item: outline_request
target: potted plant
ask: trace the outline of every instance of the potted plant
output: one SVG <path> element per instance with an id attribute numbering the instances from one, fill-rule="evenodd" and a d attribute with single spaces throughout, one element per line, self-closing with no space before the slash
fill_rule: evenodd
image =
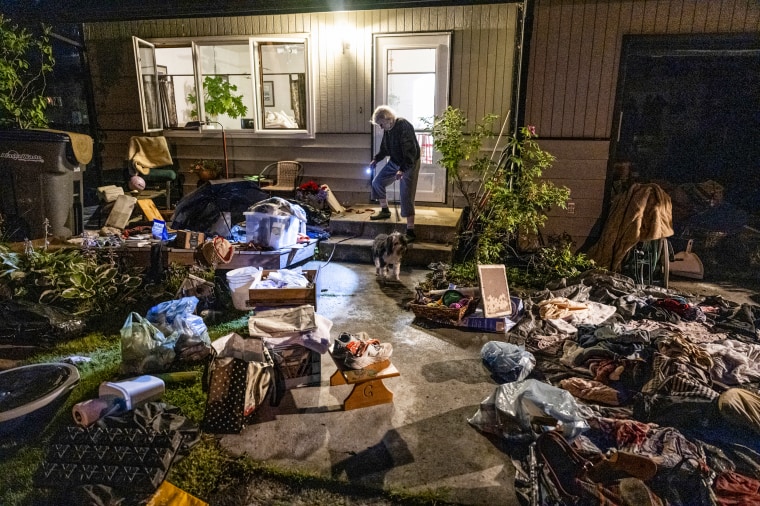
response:
<path id="1" fill-rule="evenodd" d="M 225 114 L 231 118 L 236 118 L 244 116 L 247 112 L 247 108 L 243 103 L 243 96 L 235 93 L 237 90 L 237 86 L 229 83 L 225 76 L 206 76 L 203 83 L 204 105 L 204 110 L 207 117 L 214 118 L 221 114 Z M 187 95 L 187 101 L 195 107 L 191 112 L 191 116 L 200 119 L 197 104 L 197 98 L 194 92 Z"/>
<path id="2" fill-rule="evenodd" d="M 328 194 L 327 186 L 323 185 L 320 185 L 311 180 L 300 185 L 296 191 L 296 199 L 312 206 L 318 209 L 324 209 Z"/>
<path id="3" fill-rule="evenodd" d="M 36 35 L 17 25 L 13 25 L 9 19 L 0 14 L 0 45 L 3 49 L 0 53 L 0 128 L 44 128 L 48 126 L 46 115 L 48 101 L 44 94 L 46 80 L 46 76 L 52 72 L 55 63 L 49 38 L 50 27 L 42 27 L 42 34 Z"/>
<path id="4" fill-rule="evenodd" d="M 215 179 L 220 175 L 222 169 L 222 165 L 218 160 L 199 159 L 192 162 L 189 172 L 197 175 L 200 181 L 205 181 Z"/>

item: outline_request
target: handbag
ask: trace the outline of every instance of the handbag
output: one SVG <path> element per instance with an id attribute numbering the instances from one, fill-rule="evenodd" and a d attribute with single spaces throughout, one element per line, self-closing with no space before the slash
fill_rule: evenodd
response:
<path id="1" fill-rule="evenodd" d="M 244 338 L 235 332 L 218 339 L 212 343 L 215 355 L 207 367 L 205 387 L 208 393 L 203 422 L 204 430 L 214 433 L 239 433 L 244 427 L 247 420 L 264 401 L 274 380 L 274 362 L 260 339 Z"/>

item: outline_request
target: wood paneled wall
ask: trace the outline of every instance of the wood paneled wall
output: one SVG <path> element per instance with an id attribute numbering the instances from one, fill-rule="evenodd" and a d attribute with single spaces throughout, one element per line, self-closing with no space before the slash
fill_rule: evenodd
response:
<path id="1" fill-rule="evenodd" d="M 609 139 L 612 129 L 612 121 L 623 34 L 663 34 L 757 33 L 760 29 L 760 3 L 754 0 L 536 0 L 535 7 L 526 99 L 526 122 L 536 126 L 541 136 L 546 138 Z"/>
<path id="2" fill-rule="evenodd" d="M 85 25 L 85 38 L 90 58 L 99 126 L 106 134 L 103 157 L 105 168 L 121 165 L 129 137 L 140 133 L 139 107 L 131 45 L 132 34 L 147 40 L 160 38 L 301 33 L 311 33 L 316 99 L 317 139 L 272 140 L 228 135 L 232 163 L 237 175 L 257 173 L 269 162 L 279 159 L 296 159 L 305 162 L 306 177 L 329 183 L 334 192 L 359 193 L 370 191 L 364 170 L 371 155 L 370 118 L 373 106 L 372 99 L 372 34 L 453 31 L 450 103 L 465 112 L 473 123 L 490 112 L 503 116 L 510 110 L 518 9 L 515 3 L 498 4 L 276 15 L 90 23 Z M 192 157 L 209 156 L 207 152 L 222 142 L 212 134 L 172 137 L 172 144 L 182 164 Z"/>
<path id="3" fill-rule="evenodd" d="M 545 176 L 569 187 L 575 207 L 574 214 L 557 210 L 553 211 L 547 224 L 547 233 L 567 232 L 576 239 L 577 246 L 594 242 L 594 234 L 598 235 L 593 216 L 603 219 L 604 190 L 609 171 L 608 162 L 623 35 L 634 34 L 681 35 L 685 34 L 756 33 L 760 30 L 760 2 L 752 0 L 535 0 L 525 110 L 525 123 L 536 126 L 541 147 L 558 157 L 553 167 Z"/>

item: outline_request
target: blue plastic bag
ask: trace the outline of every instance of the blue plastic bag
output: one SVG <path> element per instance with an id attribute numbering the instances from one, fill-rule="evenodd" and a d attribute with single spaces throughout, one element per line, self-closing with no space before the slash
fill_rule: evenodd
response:
<path id="1" fill-rule="evenodd" d="M 535 358 L 532 353 L 525 351 L 523 347 L 499 341 L 489 341 L 481 348 L 481 356 L 483 364 L 489 371 L 496 382 L 502 384 L 517 381 L 521 381 L 527 377 L 533 369 L 536 363 Z"/>

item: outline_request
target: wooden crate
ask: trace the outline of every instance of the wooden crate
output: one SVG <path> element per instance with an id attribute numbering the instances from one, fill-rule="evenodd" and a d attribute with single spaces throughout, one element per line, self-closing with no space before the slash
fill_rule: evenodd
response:
<path id="1" fill-rule="evenodd" d="M 296 306 L 309 304 L 314 306 L 315 312 L 317 308 L 317 270 L 302 270 L 304 275 L 310 282 L 310 286 L 303 288 L 285 288 L 263 289 L 250 289 L 247 305 L 251 308 L 266 307 Z M 264 270 L 262 274 L 262 279 L 266 279 L 270 273 L 276 271 L 268 270 Z"/>

